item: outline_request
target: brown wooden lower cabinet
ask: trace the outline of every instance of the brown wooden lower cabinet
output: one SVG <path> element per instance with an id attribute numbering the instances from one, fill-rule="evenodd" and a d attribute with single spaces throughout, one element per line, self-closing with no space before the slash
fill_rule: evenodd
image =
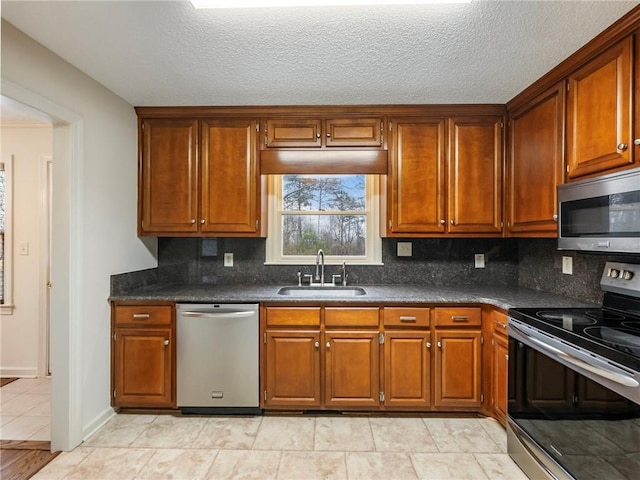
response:
<path id="1" fill-rule="evenodd" d="M 175 327 L 173 309 L 171 305 L 142 305 L 114 305 L 112 312 L 112 378 L 113 398 L 112 405 L 118 407 L 138 407 L 171 408 L 175 406 Z"/>
<path id="2" fill-rule="evenodd" d="M 274 406 L 316 408 L 320 406 L 320 331 L 266 331 L 266 355 L 265 402 L 265 406 Z"/>
<path id="3" fill-rule="evenodd" d="M 428 408 L 431 404 L 431 333 L 427 331 L 394 331 L 385 333 L 384 356 L 384 405 L 388 408 Z"/>
<path id="4" fill-rule="evenodd" d="M 326 407 L 357 408 L 376 408 L 380 406 L 379 332 L 343 332 L 333 331 L 325 333 L 325 403 Z"/>
<path id="5" fill-rule="evenodd" d="M 435 393 L 434 406 L 439 407 L 457 407 L 480 408 L 482 403 L 481 394 L 481 331 L 456 331 L 436 331 L 435 376 Z"/>
<path id="6" fill-rule="evenodd" d="M 504 425 L 506 424 L 508 396 L 508 387 L 507 383 L 508 373 L 508 358 L 509 346 L 507 337 L 500 335 L 494 335 L 492 343 L 492 388 L 493 412 L 496 418 Z"/>

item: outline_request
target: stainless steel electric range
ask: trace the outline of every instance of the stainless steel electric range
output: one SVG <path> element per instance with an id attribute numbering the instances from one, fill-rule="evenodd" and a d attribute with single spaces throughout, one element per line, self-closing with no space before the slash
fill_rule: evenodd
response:
<path id="1" fill-rule="evenodd" d="M 518 308 L 509 310 L 508 452 L 530 478 L 593 480 L 640 479 L 640 264 L 607 262 L 600 283 L 605 293 L 602 307 L 586 308 Z"/>

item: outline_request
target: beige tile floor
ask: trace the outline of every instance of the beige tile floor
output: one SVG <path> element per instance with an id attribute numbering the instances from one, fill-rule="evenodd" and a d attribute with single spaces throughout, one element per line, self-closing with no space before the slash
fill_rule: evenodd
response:
<path id="1" fill-rule="evenodd" d="M 39 378 L 37 379 L 19 379 L 0 388 L 0 440 L 17 440 L 50 441 L 50 416 L 51 394 L 51 378 Z"/>
<path id="2" fill-rule="evenodd" d="M 190 417 L 122 414 L 116 416 L 104 427 L 72 452 L 62 453 L 33 478 L 37 480 L 50 479 L 154 479 L 386 479 L 522 480 L 526 478 L 506 453 L 506 435 L 503 428 L 494 420 L 477 418 L 420 418 L 339 416 Z"/>

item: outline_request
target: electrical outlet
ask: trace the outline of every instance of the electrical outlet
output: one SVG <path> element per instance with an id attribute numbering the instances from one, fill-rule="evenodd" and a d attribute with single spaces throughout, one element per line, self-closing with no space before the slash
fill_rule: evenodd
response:
<path id="1" fill-rule="evenodd" d="M 563 274 L 572 275 L 573 273 L 573 258 L 569 256 L 563 256 L 562 259 L 562 272 Z"/>
<path id="2" fill-rule="evenodd" d="M 397 256 L 410 257 L 412 256 L 412 243 L 410 242 L 398 242 L 397 245 Z"/>
<path id="3" fill-rule="evenodd" d="M 224 253 L 224 267 L 233 267 L 234 263 L 233 253 Z"/>
<path id="4" fill-rule="evenodd" d="M 485 255 L 483 254 L 475 254 L 474 258 L 475 264 L 475 268 L 485 268 Z"/>

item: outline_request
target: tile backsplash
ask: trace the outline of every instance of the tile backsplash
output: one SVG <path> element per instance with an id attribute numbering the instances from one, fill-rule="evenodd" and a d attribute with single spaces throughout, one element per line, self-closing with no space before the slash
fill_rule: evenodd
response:
<path id="1" fill-rule="evenodd" d="M 518 258 L 517 242 L 512 239 L 410 239 L 413 252 L 411 257 L 396 257 L 397 239 L 383 239 L 383 266 L 347 265 L 349 283 L 362 285 L 403 283 L 433 285 L 513 285 L 517 282 Z M 315 270 L 315 265 L 265 265 L 265 239 L 217 238 L 217 256 L 203 255 L 204 250 L 215 250 L 211 245 L 206 245 L 207 239 L 161 238 L 158 243 L 159 267 L 181 264 L 188 264 L 188 283 L 248 284 L 296 284 L 298 271 L 312 274 Z M 474 269 L 474 253 L 484 253 L 486 260 L 486 269 Z M 223 253 L 234 253 L 234 267 L 223 267 Z M 340 273 L 340 265 L 326 265 L 325 276 Z"/>
<path id="2" fill-rule="evenodd" d="M 610 256 L 557 250 L 557 239 L 383 239 L 383 266 L 347 265 L 349 284 L 365 285 L 384 284 L 451 285 L 471 286 L 475 285 L 520 286 L 559 294 L 589 302 L 600 303 L 602 298 L 599 282 L 606 260 L 613 260 L 640 264 L 640 255 Z M 158 238 L 158 268 L 112 276 L 111 291 L 114 295 L 156 283 L 268 284 L 293 285 L 297 283 L 297 272 L 313 273 L 316 265 L 265 265 L 265 240 L 244 238 Z M 410 241 L 412 245 L 412 257 L 397 257 L 397 241 Z M 573 275 L 562 274 L 562 256 L 571 256 L 573 261 Z M 474 268 L 474 254 L 485 254 L 485 269 Z M 223 267 L 223 253 L 234 253 L 234 267 Z M 325 276 L 340 272 L 340 265 L 326 265 Z"/>

